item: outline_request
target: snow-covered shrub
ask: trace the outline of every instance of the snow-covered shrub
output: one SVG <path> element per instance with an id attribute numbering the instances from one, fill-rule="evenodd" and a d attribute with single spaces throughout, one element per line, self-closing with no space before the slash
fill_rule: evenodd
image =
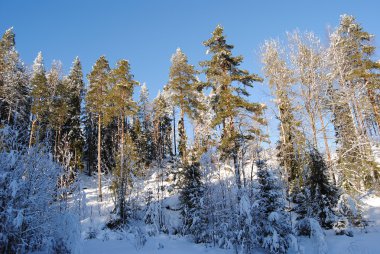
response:
<path id="1" fill-rule="evenodd" d="M 146 235 L 140 227 L 134 227 L 133 230 L 134 239 L 134 243 L 136 250 L 139 250 L 144 247 L 144 246 L 147 241 Z"/>
<path id="2" fill-rule="evenodd" d="M 59 249 L 63 251 L 75 252 L 75 242 L 79 237 L 78 222 L 78 218 L 66 210 L 67 203 L 61 200 L 61 196 L 57 184 L 62 169 L 58 164 L 53 161 L 51 154 L 42 148 L 35 147 L 28 149 L 24 149 L 12 143 L 16 140 L 12 138 L 6 138 L 0 133 L 2 137 L 2 144 L 0 148 L 0 253 L 23 253 L 31 251 L 48 250 Z"/>
<path id="3" fill-rule="evenodd" d="M 313 241 L 317 244 L 318 248 L 318 252 L 319 254 L 323 254 L 327 253 L 327 244 L 325 239 L 325 235 L 319 223 L 316 219 L 312 218 L 305 218 L 301 220 L 300 220 L 296 223 L 295 228 L 297 235 L 301 235 L 308 236 L 313 239 Z"/>
<path id="4" fill-rule="evenodd" d="M 337 211 L 340 215 L 333 228 L 337 235 L 342 235 L 353 236 L 353 232 L 350 228 L 353 226 L 365 226 L 366 223 L 363 219 L 361 212 L 361 208 L 358 202 L 348 194 L 342 194 L 338 201 L 337 207 Z"/>

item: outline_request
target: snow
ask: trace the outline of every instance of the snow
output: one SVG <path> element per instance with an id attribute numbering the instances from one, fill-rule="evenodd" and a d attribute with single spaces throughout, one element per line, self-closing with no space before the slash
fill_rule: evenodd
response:
<path id="1" fill-rule="evenodd" d="M 234 253 L 233 249 L 225 249 L 203 244 L 196 244 L 189 238 L 173 234 L 174 229 L 180 227 L 180 220 L 178 195 L 170 189 L 174 183 L 173 174 L 170 170 L 163 175 L 162 171 L 156 171 L 152 170 L 151 175 L 137 184 L 136 187 L 140 196 L 149 191 L 153 192 L 153 200 L 155 198 L 159 181 L 165 188 L 161 195 L 162 200 L 161 205 L 172 209 L 164 209 L 164 218 L 169 228 L 169 234 L 159 233 L 154 224 L 148 226 L 142 222 L 135 222 L 123 231 L 113 231 L 105 227 L 106 222 L 110 219 L 113 206 L 112 195 L 108 187 L 111 183 L 111 179 L 103 176 L 103 202 L 97 202 L 97 178 L 81 175 L 81 184 L 85 194 L 82 198 L 83 208 L 81 214 L 81 244 L 80 253 L 131 253 L 148 254 L 155 253 L 163 253 L 167 254 L 176 253 Z M 290 254 L 298 253 L 303 254 L 322 254 L 362 253 L 371 254 L 379 253 L 380 245 L 380 198 L 370 193 L 359 198 L 363 203 L 364 217 L 370 224 L 364 228 L 353 228 L 353 238 L 345 235 L 335 235 L 334 230 L 321 230 L 318 226 L 314 228 L 312 237 L 294 237 L 292 247 L 289 251 Z M 246 210 L 248 205 L 242 197 L 241 212 Z M 276 220 L 277 214 L 273 212 L 270 216 L 272 220 Z M 257 248 L 254 253 L 266 253 L 261 249 Z M 229 174 L 228 169 L 222 167 L 225 174 Z"/>
<path id="2" fill-rule="evenodd" d="M 224 250 L 211 247 L 207 247 L 203 245 L 198 245 L 190 242 L 188 239 L 180 237 L 160 234 L 162 235 L 155 237 L 150 237 L 146 244 L 140 249 L 133 243 L 134 239 L 112 240 L 107 241 L 103 241 L 98 239 L 92 240 L 88 240 L 83 243 L 83 247 L 84 253 L 111 253 L 116 254 L 120 253 L 137 254 L 147 253 L 152 254 L 156 253 L 175 254 L 181 253 L 182 254 L 205 253 L 211 254 L 216 253 L 233 253 L 232 250 Z"/>
<path id="3" fill-rule="evenodd" d="M 110 179 L 103 179 L 103 189 L 104 202 L 98 202 L 97 198 L 96 177 L 81 176 L 82 185 L 84 188 L 86 204 L 85 212 L 82 213 L 81 228 L 82 235 L 80 253 L 127 253 L 131 254 L 136 253 L 143 254 L 147 253 L 152 254 L 157 253 L 174 254 L 181 253 L 185 254 L 189 253 L 233 253 L 232 249 L 225 250 L 216 247 L 193 243 L 191 239 L 184 237 L 162 233 L 149 236 L 147 226 L 141 224 L 132 225 L 129 231 L 112 231 L 103 227 L 108 219 L 113 208 L 113 204 L 110 191 L 108 187 L 110 183 Z M 369 221 L 369 225 L 365 228 L 353 228 L 354 236 L 337 236 L 333 230 L 315 231 L 311 238 L 305 237 L 298 237 L 298 253 L 304 254 L 323 253 L 329 254 L 356 253 L 361 253 L 372 254 L 379 253 L 380 243 L 380 198 L 372 194 L 361 197 L 365 210 L 364 217 Z M 178 205 L 177 197 L 168 193 L 163 205 L 174 208 Z M 176 225 L 180 219 L 174 211 L 169 211 L 165 218 L 173 225 Z M 159 178 L 158 174 L 152 174 L 151 178 L 144 182 L 144 188 L 149 188 L 154 189 L 156 183 L 154 179 Z M 88 239 L 91 230 L 95 235 L 94 239 Z M 257 249 L 255 253 L 265 253 L 261 249 Z M 288 253 L 297 253 L 294 247 Z M 275 220 L 276 215 L 271 213 L 271 217 Z"/>
<path id="4" fill-rule="evenodd" d="M 81 184 L 84 189 L 86 205 L 85 211 L 82 213 L 81 228 L 81 253 L 111 253 L 115 254 L 122 253 L 127 253 L 131 254 L 136 253 L 142 254 L 147 253 L 163 253 L 168 254 L 180 252 L 184 254 L 191 253 L 233 253 L 232 251 L 194 243 L 189 238 L 165 234 L 160 234 L 149 236 L 149 226 L 137 224 L 130 227 L 128 231 L 113 231 L 105 228 L 105 224 L 110 217 L 110 213 L 113 208 L 111 193 L 108 187 L 111 180 L 103 178 L 103 185 L 102 189 L 103 195 L 103 202 L 98 202 L 97 197 L 97 178 L 81 175 Z M 164 216 L 169 226 L 173 227 L 178 227 L 180 220 L 178 212 L 167 210 Z M 159 179 L 159 175 L 156 171 L 149 179 L 144 182 L 144 191 L 157 188 L 155 179 Z M 174 211 L 178 203 L 178 197 L 174 195 L 165 198 L 163 202 L 164 207 L 170 206 Z"/>
<path id="5" fill-rule="evenodd" d="M 324 231 L 325 235 L 324 237 L 326 241 L 327 252 L 318 252 L 322 251 L 314 239 L 305 237 L 299 238 L 301 253 L 310 254 L 324 253 L 331 254 L 356 254 L 360 253 L 367 254 L 376 254 L 380 253 L 380 197 L 370 194 L 361 198 L 361 200 L 364 204 L 365 211 L 364 216 L 369 222 L 368 226 L 364 228 L 353 228 L 354 236 L 350 237 L 345 235 L 337 236 L 333 230 Z"/>

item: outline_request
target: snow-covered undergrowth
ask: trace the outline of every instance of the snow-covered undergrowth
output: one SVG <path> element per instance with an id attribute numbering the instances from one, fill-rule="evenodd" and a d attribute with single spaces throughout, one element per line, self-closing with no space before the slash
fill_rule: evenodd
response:
<path id="1" fill-rule="evenodd" d="M 148 197 L 152 201 L 150 207 L 139 207 L 140 213 L 132 215 L 137 219 L 130 221 L 129 226 L 124 230 L 112 230 L 106 227 L 106 223 L 111 219 L 114 205 L 112 194 L 110 189 L 111 179 L 103 177 L 103 202 L 98 202 L 97 193 L 97 181 L 96 177 L 81 176 L 81 185 L 84 190 L 86 205 L 82 212 L 81 225 L 81 253 L 88 253 L 175 253 L 234 253 L 233 249 L 225 249 L 203 244 L 195 244 L 190 238 L 181 236 L 175 232 L 180 230 L 180 219 L 178 193 L 175 187 L 176 175 L 170 170 L 176 170 L 169 166 L 167 173 L 153 170 L 146 179 L 137 182 L 131 195 L 135 200 L 135 205 L 142 204 Z M 297 237 L 299 248 L 299 253 L 309 254 L 316 253 L 329 253 L 333 254 L 352 253 L 379 253 L 380 245 L 380 198 L 372 194 L 369 194 L 361 197 L 364 207 L 364 217 L 370 224 L 364 228 L 353 228 L 353 238 L 345 235 L 339 236 L 332 230 L 315 231 L 314 235 L 310 237 Z M 151 224 L 144 224 L 144 217 L 151 210 L 152 215 L 157 206 L 161 204 L 163 213 L 161 218 L 151 218 Z M 155 228 L 155 220 L 163 219 L 168 226 L 166 235 Z M 257 249 L 254 253 L 265 253 L 262 249 Z M 228 174 L 228 170 L 221 170 L 220 174 Z M 295 253 L 294 249 L 288 253 Z"/>

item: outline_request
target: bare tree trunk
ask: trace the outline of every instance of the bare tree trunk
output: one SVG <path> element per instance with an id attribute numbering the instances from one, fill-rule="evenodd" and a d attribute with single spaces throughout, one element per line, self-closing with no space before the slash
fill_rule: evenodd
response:
<path id="1" fill-rule="evenodd" d="M 102 192 L 101 173 L 102 175 L 101 168 L 101 116 L 99 113 L 98 120 L 98 193 L 100 202 L 102 202 Z"/>
<path id="2" fill-rule="evenodd" d="M 9 105 L 9 110 L 7 120 L 7 121 L 10 126 L 11 113 L 12 111 L 10 106 Z"/>
<path id="3" fill-rule="evenodd" d="M 327 135 L 326 128 L 325 126 L 323 117 L 320 109 L 318 109 L 318 113 L 322 128 L 322 130 L 324 141 L 325 148 L 327 157 L 327 160 L 330 164 L 331 160 L 331 153 L 329 148 Z"/>
<path id="4" fill-rule="evenodd" d="M 121 122 L 121 142 L 120 147 L 121 151 L 120 158 L 120 180 L 119 207 L 120 211 L 119 211 L 121 219 L 123 224 L 125 223 L 125 218 L 124 205 L 125 201 L 124 198 L 125 193 L 124 188 L 124 117 L 122 117 Z"/>
<path id="5" fill-rule="evenodd" d="M 318 148 L 317 135 L 316 124 L 315 117 L 313 113 L 311 111 L 310 105 L 308 105 L 307 107 L 306 105 L 306 110 L 308 114 L 312 130 L 313 136 L 313 144 L 317 150 Z"/>
<path id="6" fill-rule="evenodd" d="M 32 146 L 33 142 L 33 136 L 35 131 L 35 127 L 37 122 L 37 118 L 34 120 L 32 120 L 32 124 L 31 129 L 29 143 L 29 148 Z"/>
<path id="7" fill-rule="evenodd" d="M 173 106 L 173 131 L 174 147 L 174 156 L 178 155 L 177 154 L 177 150 L 175 149 L 177 149 L 176 138 L 176 126 L 175 121 L 176 123 L 175 116 L 175 109 Z"/>
<path id="8" fill-rule="evenodd" d="M 318 107 L 318 115 L 321 123 L 323 136 L 324 140 L 325 150 L 327 157 L 327 161 L 330 169 L 329 170 L 330 177 L 333 182 L 334 185 L 336 185 L 336 181 L 334 172 L 332 171 L 331 162 L 331 153 L 329 148 L 327 136 L 326 129 L 324 122 L 324 120 L 320 109 Z"/>

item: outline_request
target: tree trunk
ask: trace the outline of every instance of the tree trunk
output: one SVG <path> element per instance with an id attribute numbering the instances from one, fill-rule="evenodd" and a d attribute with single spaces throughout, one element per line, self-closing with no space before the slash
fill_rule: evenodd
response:
<path id="1" fill-rule="evenodd" d="M 9 105 L 9 110 L 7 120 L 9 126 L 10 124 L 11 116 L 11 112 L 12 112 L 11 108 Z"/>
<path id="2" fill-rule="evenodd" d="M 102 175 L 101 168 L 101 116 L 99 113 L 98 120 L 98 193 L 100 202 L 102 202 L 102 192 L 101 173 Z"/>
<path id="3" fill-rule="evenodd" d="M 121 151 L 120 158 L 120 184 L 119 203 L 119 210 L 120 208 L 119 214 L 121 218 L 123 225 L 125 222 L 124 203 L 125 203 L 124 196 L 125 195 L 124 188 L 124 117 L 122 117 L 121 122 L 121 142 L 120 147 Z"/>
<path id="4" fill-rule="evenodd" d="M 30 133 L 29 147 L 30 149 L 33 143 L 33 136 L 35 131 L 35 127 L 37 122 L 37 118 L 34 120 L 32 120 L 31 132 Z"/>
<path id="5" fill-rule="evenodd" d="M 328 143 L 327 135 L 325 126 L 323 117 L 320 109 L 318 107 L 318 115 L 321 123 L 323 136 L 324 140 L 325 149 L 327 157 L 327 161 L 330 169 L 329 171 L 330 177 L 333 182 L 334 185 L 336 185 L 336 181 L 334 173 L 332 170 L 331 163 L 331 155 Z"/>
<path id="6" fill-rule="evenodd" d="M 177 152 L 176 148 L 177 150 L 176 146 L 177 148 L 176 139 L 176 133 L 175 129 L 176 131 L 175 122 L 176 122 L 175 117 L 175 110 L 173 106 L 173 131 L 174 147 L 174 156 L 178 155 L 177 154 Z"/>

